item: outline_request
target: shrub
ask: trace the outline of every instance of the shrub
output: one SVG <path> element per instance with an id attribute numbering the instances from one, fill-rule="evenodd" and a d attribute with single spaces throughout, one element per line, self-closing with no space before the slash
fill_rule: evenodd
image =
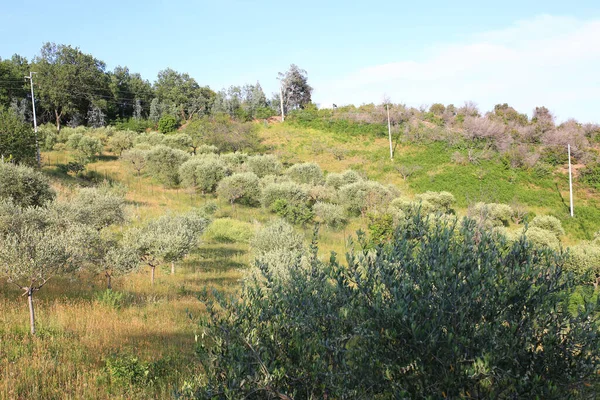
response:
<path id="1" fill-rule="evenodd" d="M 570 248 L 569 253 L 570 257 L 567 263 L 567 268 L 573 271 L 584 278 L 588 282 L 592 282 L 596 291 L 600 283 L 600 243 L 588 242 L 583 242 Z"/>
<path id="2" fill-rule="evenodd" d="M 277 219 L 270 222 L 265 226 L 257 231 L 250 244 L 255 255 L 259 256 L 266 253 L 274 251 L 281 251 L 285 252 L 302 251 L 304 247 L 304 243 L 302 235 L 296 232 L 292 226 L 283 220 Z"/>
<path id="3" fill-rule="evenodd" d="M 573 398 L 593 396 L 599 382 L 597 351 L 600 341 L 598 305 L 590 302 L 575 315 L 568 311 L 568 301 L 576 286 L 572 277 L 561 270 L 565 259 L 551 251 L 534 249 L 524 238 L 509 244 L 499 236 L 478 228 L 474 221 L 466 219 L 456 228 L 441 224 L 428 229 L 424 219 L 414 218 L 410 229 L 396 230 L 390 242 L 374 249 L 359 237 L 359 246 L 340 263 L 334 253 L 327 264 L 319 262 L 316 248 L 306 264 L 299 258 L 258 264 L 257 279 L 248 280 L 236 300 L 220 295 L 206 299 L 209 318 L 201 322 L 200 359 L 206 376 L 195 394 L 201 399 L 225 392 L 232 398 L 252 397 L 259 391 L 264 398 L 377 398 Z M 287 270 L 287 279 L 281 279 L 276 271 Z M 277 233 L 275 238 L 286 238 L 285 234 Z"/>
<path id="4" fill-rule="evenodd" d="M 547 146 L 542 149 L 541 156 L 542 161 L 554 166 L 564 165 L 568 163 L 568 154 L 562 146 Z"/>
<path id="5" fill-rule="evenodd" d="M 170 115 L 166 115 L 162 116 L 158 122 L 158 131 L 164 134 L 169 133 L 174 131 L 178 128 L 178 124 L 177 120 L 174 116 Z"/>
<path id="6" fill-rule="evenodd" d="M 305 189 L 301 186 L 293 182 L 282 182 L 280 183 L 272 183 L 265 186 L 262 192 L 261 202 L 262 206 L 273 211 L 273 206 L 276 201 L 281 199 L 285 200 L 288 204 L 294 204 L 298 205 L 302 204 L 307 205 L 309 202 L 309 198 Z"/>
<path id="7" fill-rule="evenodd" d="M 55 193 L 50 186 L 48 179 L 41 173 L 29 167 L 0 162 L 0 199 L 10 199 L 16 204 L 23 207 L 36 206 L 41 206 L 55 198 Z"/>
<path id="8" fill-rule="evenodd" d="M 161 144 L 164 138 L 164 135 L 156 132 L 150 132 L 146 133 L 143 133 L 139 135 L 135 138 L 135 141 L 136 145 L 142 144 L 146 144 L 152 146 L 157 146 Z"/>
<path id="9" fill-rule="evenodd" d="M 237 220 L 229 218 L 221 218 L 215 220 L 210 224 L 205 233 L 205 237 L 214 241 L 222 243 L 248 243 L 254 235 L 254 229 L 253 225 L 247 222 Z"/>
<path id="10" fill-rule="evenodd" d="M 334 187 L 336 190 L 343 186 L 363 180 L 361 175 L 357 172 L 352 170 L 347 170 L 340 174 L 336 173 L 331 173 L 327 175 L 326 181 L 326 185 Z"/>
<path id="11" fill-rule="evenodd" d="M 372 210 L 386 206 L 396 197 L 391 188 L 374 181 L 360 181 L 351 184 L 345 185 L 340 188 L 340 201 L 347 207 L 348 211 L 356 215 L 360 214 L 365 215 L 368 210 Z"/>
<path id="12" fill-rule="evenodd" d="M 566 234 L 559 219 L 553 216 L 547 215 L 543 215 L 541 216 L 537 216 L 530 222 L 529 226 L 538 228 L 546 230 L 551 232 L 558 238 Z"/>
<path id="13" fill-rule="evenodd" d="M 215 146 L 211 145 L 207 145 L 203 144 L 203 145 L 198 146 L 195 151 L 195 154 L 203 154 L 218 153 L 219 149 Z M 225 156 L 223 154 L 222 158 Z M 238 153 L 234 153 L 232 154 L 236 154 Z"/>
<path id="14" fill-rule="evenodd" d="M 248 157 L 246 164 L 250 172 L 252 172 L 260 178 L 262 178 L 268 175 L 280 175 L 282 170 L 282 165 L 275 155 L 259 155 Z"/>
<path id="15" fill-rule="evenodd" d="M 111 150 L 112 151 L 120 156 L 122 155 L 123 151 L 127 150 L 133 147 L 135 137 L 135 133 L 128 131 L 119 131 L 114 134 L 108 141 L 108 145 Z"/>
<path id="16" fill-rule="evenodd" d="M 231 203 L 238 203 L 250 206 L 255 206 L 260 204 L 261 192 L 259 178 L 254 173 L 249 172 L 245 173 L 236 173 L 221 180 L 216 191 L 218 196 L 225 199 Z"/>
<path id="17" fill-rule="evenodd" d="M 221 180 L 230 173 L 226 164 L 217 155 L 212 155 L 196 156 L 189 159 L 179 167 L 179 175 L 184 186 L 193 188 L 204 193 L 210 193 L 214 191 Z"/>
<path id="18" fill-rule="evenodd" d="M 296 164 L 290 167 L 285 173 L 294 181 L 301 184 L 319 185 L 319 184 L 323 183 L 323 173 L 320 167 L 315 163 L 303 163 L 299 164 Z"/>
<path id="19" fill-rule="evenodd" d="M 428 201 L 422 199 L 420 200 L 412 201 L 408 199 L 402 198 L 396 198 L 390 203 L 390 207 L 394 209 L 402 211 L 404 213 L 411 213 L 415 214 L 418 213 L 422 215 L 426 215 L 434 212 L 435 206 Z"/>
<path id="20" fill-rule="evenodd" d="M 482 223 L 493 226 L 507 226 L 514 212 L 510 206 L 506 204 L 496 203 L 488 203 L 478 202 L 470 209 L 470 215 L 478 220 Z"/>
<path id="21" fill-rule="evenodd" d="M 223 154 L 222 153 L 221 157 L 226 164 L 233 170 L 239 170 L 241 166 L 245 164 L 248 159 L 248 155 L 245 153 L 236 152 Z"/>
<path id="22" fill-rule="evenodd" d="M 592 187 L 600 190 L 600 164 L 596 163 L 597 164 L 591 164 L 579 170 L 579 181 L 591 186 Z"/>
<path id="23" fill-rule="evenodd" d="M 454 196 L 450 193 L 445 191 L 437 192 L 428 191 L 421 194 L 416 195 L 417 200 L 420 200 L 431 204 L 432 208 L 427 212 L 437 212 L 448 213 L 452 211 L 452 206 L 456 201 Z"/>
<path id="24" fill-rule="evenodd" d="M 192 143 L 192 139 L 189 135 L 182 133 L 177 134 L 165 135 L 161 143 L 166 146 L 188 152 L 190 151 Z"/>
<path id="25" fill-rule="evenodd" d="M 297 224 L 305 224 L 311 221 L 314 215 L 309 205 L 300 203 L 292 203 L 287 200 L 283 199 L 278 199 L 272 204 L 271 211 L 272 211 L 281 217 L 292 223 Z"/>
<path id="26" fill-rule="evenodd" d="M 146 166 L 147 151 L 135 148 L 126 151 L 121 155 L 121 159 L 130 165 L 136 172 L 139 177 L 140 173 Z"/>
<path id="27" fill-rule="evenodd" d="M 525 236 L 530 243 L 537 247 L 547 247 L 553 249 L 558 249 L 560 245 L 559 239 L 557 237 L 553 232 L 548 230 L 533 226 L 516 233 L 517 235 L 522 234 Z"/>
<path id="28" fill-rule="evenodd" d="M 170 148 L 166 146 L 158 145 L 146 153 L 146 161 L 148 170 L 152 174 L 163 184 L 169 186 L 175 186 L 179 184 L 180 180 L 178 171 L 180 166 L 189 159 L 190 155 L 181 150 Z"/>
<path id="29" fill-rule="evenodd" d="M 370 235 L 371 240 L 376 244 L 380 244 L 391 240 L 395 227 L 393 214 L 388 213 L 368 213 L 368 228 Z"/>
<path id="30" fill-rule="evenodd" d="M 0 157 L 7 159 L 11 159 L 16 163 L 34 164 L 36 156 L 36 139 L 35 134 L 30 124 L 23 122 L 18 115 L 11 110 L 5 110 L 0 105 Z"/>
<path id="31" fill-rule="evenodd" d="M 337 203 L 339 199 L 338 198 L 338 193 L 333 187 L 320 185 L 315 186 L 307 185 L 303 185 L 306 189 L 311 202 L 318 202 L 316 201 L 331 203 Z"/>
<path id="32" fill-rule="evenodd" d="M 321 202 L 316 202 L 312 208 L 314 214 L 321 222 L 330 227 L 335 229 L 340 228 L 347 224 L 348 220 L 344 209 L 342 206 L 338 205 Z"/>
<path id="33" fill-rule="evenodd" d="M 125 205 L 125 201 L 124 197 L 106 189 L 90 188 L 84 188 L 79 190 L 76 196 L 67 202 L 54 205 L 61 215 L 63 215 L 75 222 L 87 225 L 99 230 L 110 225 L 124 223 L 126 218 L 124 209 Z"/>

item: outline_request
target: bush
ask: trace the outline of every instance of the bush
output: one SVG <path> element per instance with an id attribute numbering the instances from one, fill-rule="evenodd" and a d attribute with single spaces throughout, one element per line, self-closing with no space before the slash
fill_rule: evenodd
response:
<path id="1" fill-rule="evenodd" d="M 189 135 L 181 133 L 176 134 L 165 135 L 162 141 L 162 144 L 169 147 L 182 150 L 188 152 L 190 151 L 192 143 L 192 139 Z"/>
<path id="2" fill-rule="evenodd" d="M 326 185 L 334 187 L 336 190 L 343 186 L 363 180 L 361 175 L 357 172 L 352 170 L 347 170 L 340 174 L 336 173 L 331 173 L 327 175 L 326 180 Z"/>
<path id="3" fill-rule="evenodd" d="M 144 144 L 148 145 L 152 147 L 157 146 L 161 144 L 164 138 L 164 135 L 156 132 L 147 132 L 149 133 L 144 133 L 137 136 L 135 140 L 136 145 Z"/>
<path id="4" fill-rule="evenodd" d="M 280 175 L 283 167 L 281 163 L 276 156 L 268 154 L 270 155 L 259 155 L 248 157 L 246 164 L 250 172 L 252 172 L 260 178 L 262 178 L 268 175 Z"/>
<path id="5" fill-rule="evenodd" d="M 246 173 L 236 173 L 221 180 L 216 191 L 218 196 L 225 199 L 231 203 L 231 204 L 238 203 L 250 206 L 255 206 L 260 204 L 261 192 L 259 178 L 254 173 L 248 172 Z"/>
<path id="6" fill-rule="evenodd" d="M 568 310 L 568 301 L 576 287 L 573 278 L 561 270 L 565 259 L 551 251 L 534 249 L 524 238 L 510 244 L 497 235 L 478 228 L 473 220 L 464 220 L 456 229 L 442 223 L 429 229 L 424 219 L 414 218 L 410 229 L 398 230 L 387 244 L 373 249 L 360 237 L 360 248 L 347 255 L 346 262 L 339 262 L 334 253 L 327 265 L 319 262 L 316 248 L 306 263 L 299 259 L 259 263 L 255 279 L 247 281 L 239 297 L 233 300 L 221 294 L 206 300 L 209 318 L 201 322 L 200 356 L 205 379 L 195 394 L 200 398 L 209 398 L 216 393 L 227 393 L 230 398 L 252 397 L 257 391 L 265 398 L 375 398 L 584 398 L 593 395 L 599 383 L 597 351 L 600 341 L 598 305 L 590 302 L 574 316 Z M 277 271 L 285 268 L 289 277 L 281 279 Z M 277 233 L 275 238 L 286 238 L 285 234 Z"/>
<path id="7" fill-rule="evenodd" d="M 487 203 L 479 202 L 474 205 L 470 211 L 471 216 L 483 223 L 492 226 L 508 226 L 510 220 L 514 213 L 512 208 L 508 205 L 499 203 Z"/>
<path id="8" fill-rule="evenodd" d="M 190 158 L 189 154 L 181 150 L 169 148 L 165 146 L 160 145 L 153 148 L 146 153 L 146 161 L 149 172 L 157 178 L 162 184 L 169 186 L 174 186 L 178 185 L 180 181 L 179 174 L 179 167 Z"/>
<path id="9" fill-rule="evenodd" d="M 111 150 L 112 151 L 120 156 L 122 155 L 123 151 L 127 150 L 133 147 L 135 137 L 135 133 L 128 131 L 119 131 L 114 134 L 108 141 L 108 145 Z"/>
<path id="10" fill-rule="evenodd" d="M 178 123 L 177 119 L 173 116 L 168 114 L 163 116 L 162 116 L 158 122 L 158 131 L 164 134 L 169 133 L 175 131 L 178 127 Z"/>
<path id="11" fill-rule="evenodd" d="M 130 165 L 136 171 L 138 176 L 140 173 L 146 166 L 147 151 L 134 148 L 126 151 L 121 155 L 121 159 Z"/>
<path id="12" fill-rule="evenodd" d="M 311 202 L 313 203 L 316 202 L 337 203 L 339 200 L 337 191 L 333 187 L 320 185 L 315 186 L 307 185 L 303 185 L 306 189 Z"/>
<path id="13" fill-rule="evenodd" d="M 290 167 L 285 173 L 294 181 L 301 184 L 319 185 L 319 184 L 323 183 L 323 173 L 320 167 L 315 163 L 304 163 L 300 164 L 296 164 Z"/>
<path id="14" fill-rule="evenodd" d="M 254 235 L 254 228 L 252 224 L 245 222 L 229 218 L 222 218 L 215 220 L 210 224 L 205 233 L 205 238 L 221 243 L 248 243 Z"/>
<path id="15" fill-rule="evenodd" d="M 316 202 L 312 208 L 314 214 L 321 222 L 330 227 L 336 229 L 340 228 L 347 224 L 348 220 L 344 209 L 342 206 L 338 205 L 321 202 Z"/>
<path id="16" fill-rule="evenodd" d="M 578 275 L 584 278 L 586 282 L 592 282 L 596 291 L 600 283 L 600 243 L 588 242 L 583 242 L 570 248 L 569 253 L 570 257 L 567 263 L 567 267 Z"/>
<path id="17" fill-rule="evenodd" d="M 256 263 L 266 263 L 277 262 L 277 267 L 272 271 L 280 277 L 288 277 L 289 273 L 287 265 L 293 265 L 300 258 L 304 255 L 305 251 L 303 238 L 301 234 L 295 232 L 294 228 L 288 223 L 283 220 L 279 219 L 270 222 L 265 226 L 257 231 L 250 244 Z"/>
<path id="18" fill-rule="evenodd" d="M 289 202 L 288 200 L 282 199 L 278 199 L 272 204 L 271 210 L 279 216 L 292 223 L 297 224 L 305 224 L 311 221 L 314 215 L 309 205 Z"/>
<path id="19" fill-rule="evenodd" d="M 222 154 L 221 157 L 226 164 L 233 170 L 239 170 L 241 166 L 245 164 L 248 159 L 248 155 L 245 153 L 236 152 L 234 153 L 230 153 Z"/>
<path id="20" fill-rule="evenodd" d="M 417 199 L 422 201 L 427 202 L 432 205 L 432 209 L 428 212 L 437 212 L 448 213 L 452 211 L 452 206 L 456 201 L 454 196 L 450 193 L 445 191 L 439 192 L 428 191 L 421 194 L 416 195 Z"/>
<path id="21" fill-rule="evenodd" d="M 41 173 L 29 167 L 0 162 L 0 199 L 10 199 L 17 205 L 24 207 L 37 206 L 42 206 L 55 198 L 55 193 L 50 186 L 48 179 Z"/>
<path id="22" fill-rule="evenodd" d="M 391 188 L 374 181 L 361 181 L 346 185 L 340 187 L 340 201 L 347 207 L 348 211 L 356 215 L 360 214 L 365 215 L 367 211 L 385 207 L 397 196 Z"/>
<path id="23" fill-rule="evenodd" d="M 548 215 L 544 215 L 540 216 L 537 216 L 530 222 L 529 226 L 538 228 L 546 230 L 551 232 L 558 238 L 561 236 L 565 235 L 565 232 L 560 221 L 556 217 Z"/>
<path id="24" fill-rule="evenodd" d="M 17 114 L 10 110 L 5 110 L 0 105 L 0 156 L 6 160 L 10 159 L 17 163 L 34 164 L 36 159 L 36 139 L 35 134 L 30 124 L 24 123 Z"/>
<path id="25" fill-rule="evenodd" d="M 204 193 L 213 193 L 220 181 L 229 174 L 229 170 L 226 164 L 218 156 L 210 154 L 211 155 L 197 156 L 192 157 L 180 166 L 179 171 L 179 175 L 183 186 L 193 188 Z"/>
<path id="26" fill-rule="evenodd" d="M 299 205 L 302 204 L 307 205 L 309 202 L 308 194 L 303 187 L 293 182 L 282 182 L 280 183 L 270 183 L 265 186 L 262 192 L 261 203 L 263 207 L 271 210 L 275 202 L 281 199 L 285 200 L 290 204 L 295 204 Z"/>
<path id="27" fill-rule="evenodd" d="M 125 198 L 107 189 L 89 188 L 83 188 L 68 202 L 55 204 L 55 207 L 61 215 L 65 216 L 75 222 L 88 225 L 98 230 L 114 224 L 120 224 L 126 221 L 125 208 Z"/>
<path id="28" fill-rule="evenodd" d="M 600 190 L 600 164 L 591 164 L 579 170 L 579 181 L 584 183 L 596 189 Z"/>
<path id="29" fill-rule="evenodd" d="M 560 245 L 559 239 L 557 237 L 554 233 L 548 230 L 533 226 L 532 226 L 527 229 L 523 229 L 522 231 L 518 231 L 517 235 L 521 234 L 525 236 L 530 243 L 537 247 L 547 247 L 553 249 L 558 249 Z"/>
<path id="30" fill-rule="evenodd" d="M 218 153 L 219 149 L 215 146 L 209 145 L 203 145 L 205 144 L 198 146 L 195 151 L 195 154 L 203 154 Z M 223 154 L 222 158 L 224 156 Z"/>

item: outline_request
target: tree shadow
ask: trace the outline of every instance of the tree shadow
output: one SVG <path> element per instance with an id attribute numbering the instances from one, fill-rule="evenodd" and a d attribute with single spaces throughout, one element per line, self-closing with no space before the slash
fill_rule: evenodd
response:
<path id="1" fill-rule="evenodd" d="M 566 202 L 559 188 L 558 183 L 555 182 L 555 188 L 558 195 L 566 211 L 568 212 L 570 211 L 570 207 Z"/>
<path id="2" fill-rule="evenodd" d="M 102 154 L 97 157 L 97 161 L 114 161 L 119 159 L 120 158 L 116 155 L 114 155 Z"/>

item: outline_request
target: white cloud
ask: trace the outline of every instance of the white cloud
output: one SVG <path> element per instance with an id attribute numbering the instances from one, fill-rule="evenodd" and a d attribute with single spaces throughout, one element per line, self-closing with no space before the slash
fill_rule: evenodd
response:
<path id="1" fill-rule="evenodd" d="M 506 29 L 480 33 L 461 43 L 447 43 L 426 48 L 427 57 L 417 60 L 402 60 L 386 64 L 369 66 L 353 72 L 335 81 L 316 85 L 315 100 L 323 106 L 333 104 L 357 104 L 381 101 L 385 93 L 394 101 L 416 106 L 438 102 L 460 104 L 467 100 L 476 101 L 482 110 L 488 110 L 498 103 L 508 103 L 520 111 L 530 113 L 536 106 L 546 105 L 561 121 L 572 117 L 582 121 L 600 122 L 600 20 L 579 20 L 574 18 L 543 15 L 529 20 L 519 21 Z"/>

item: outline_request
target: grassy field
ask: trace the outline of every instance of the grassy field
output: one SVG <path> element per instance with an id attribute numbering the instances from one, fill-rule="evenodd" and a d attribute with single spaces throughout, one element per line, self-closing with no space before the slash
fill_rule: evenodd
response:
<path id="1" fill-rule="evenodd" d="M 105 284 L 101 276 L 81 276 L 76 279 L 56 278 L 35 295 L 38 335 L 34 338 L 29 335 L 26 298 L 6 281 L 0 284 L 0 399 L 167 398 L 177 389 L 201 375 L 195 356 L 197 321 L 203 314 L 202 292 L 212 287 L 235 295 L 251 259 L 248 237 L 237 241 L 225 240 L 209 229 L 200 248 L 179 264 L 175 275 L 170 275 L 170 267 L 165 265 L 158 273 L 156 285 L 151 286 L 148 270 L 143 268 L 137 273 L 115 278 L 113 294 L 105 292 Z M 479 201 L 525 204 L 534 214 L 554 214 L 562 220 L 567 232 L 564 243 L 569 244 L 589 237 L 600 228 L 600 211 L 595 192 L 576 186 L 576 219 L 568 218 L 568 179 L 560 172 L 547 176 L 537 176 L 534 171 L 506 169 L 498 159 L 483 161 L 478 165 L 457 165 L 450 160 L 454 151 L 441 144 L 425 146 L 395 145 L 395 159 L 390 162 L 388 140 L 370 135 L 348 137 L 341 134 L 298 128 L 282 124 L 261 128 L 260 134 L 264 145 L 285 162 L 315 161 L 327 172 L 338 172 L 348 169 L 363 171 L 369 178 L 396 185 L 405 197 L 429 190 L 448 190 L 457 197 L 457 215 L 466 215 L 468 203 Z M 87 173 L 119 184 L 127 189 L 128 210 L 132 223 L 136 224 L 170 211 L 179 212 L 215 201 L 219 207 L 214 218 L 228 218 L 241 221 L 254 229 L 271 219 L 272 215 L 261 209 L 230 205 L 211 196 L 202 196 L 183 189 L 166 189 L 146 174 L 137 176 L 113 155 L 104 155 L 96 162 L 88 165 Z M 365 227 L 367 221 L 355 217 L 346 228 L 338 231 L 324 228 L 319 231 L 320 257 L 327 258 L 331 250 L 343 255 L 347 249 L 347 240 L 357 229 Z M 74 188 L 89 183 L 60 172 L 56 166 L 70 160 L 69 152 L 44 153 L 45 171 L 51 177 L 62 198 L 67 198 Z M 405 180 L 398 171 L 399 166 L 420 166 L 420 170 Z M 309 242 L 313 233 L 312 226 L 298 227 Z"/>

